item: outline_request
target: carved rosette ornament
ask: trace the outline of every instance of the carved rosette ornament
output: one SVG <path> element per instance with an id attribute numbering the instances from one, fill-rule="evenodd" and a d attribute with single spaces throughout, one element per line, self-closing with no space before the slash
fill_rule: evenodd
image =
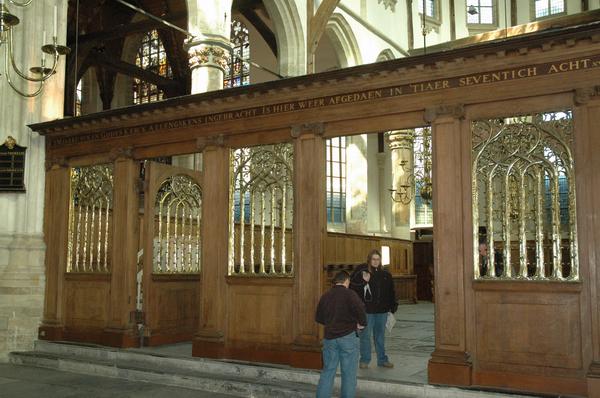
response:
<path id="1" fill-rule="evenodd" d="M 189 65 L 192 70 L 199 67 L 215 67 L 224 70 L 229 62 L 230 55 L 224 48 L 214 45 L 202 45 L 192 48 L 188 51 L 189 57 Z"/>

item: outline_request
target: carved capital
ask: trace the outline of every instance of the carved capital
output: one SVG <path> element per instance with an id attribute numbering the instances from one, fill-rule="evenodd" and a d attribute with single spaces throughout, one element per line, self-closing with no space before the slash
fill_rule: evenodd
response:
<path id="1" fill-rule="evenodd" d="M 218 135 L 202 137 L 197 138 L 196 145 L 197 149 L 201 152 L 208 148 L 225 147 L 225 137 L 222 133 Z"/>
<path id="2" fill-rule="evenodd" d="M 443 105 L 427 108 L 424 115 L 424 121 L 427 123 L 433 123 L 437 119 L 443 117 L 449 117 L 457 119 L 463 119 L 465 116 L 464 104 L 455 104 L 453 105 Z"/>
<path id="3" fill-rule="evenodd" d="M 69 165 L 66 157 L 62 156 L 55 156 L 51 157 L 47 157 L 45 161 L 45 167 L 46 171 L 59 169 L 60 168 L 65 168 L 69 167 Z"/>
<path id="4" fill-rule="evenodd" d="M 579 106 L 587 104 L 593 97 L 600 95 L 600 86 L 595 87 L 590 87 L 578 88 L 574 90 L 574 95 L 573 99 L 575 105 Z"/>
<path id="5" fill-rule="evenodd" d="M 323 123 L 306 123 L 304 124 L 293 125 L 291 129 L 291 136 L 294 138 L 298 138 L 302 136 L 302 135 L 311 134 L 319 136 L 323 136 L 324 132 L 325 132 L 325 128 Z"/>
<path id="6" fill-rule="evenodd" d="M 399 130 L 390 132 L 387 136 L 387 142 L 390 150 L 400 150 L 404 149 L 411 150 L 413 149 L 414 135 L 414 130 Z"/>
<path id="7" fill-rule="evenodd" d="M 109 154 L 109 158 L 113 161 L 129 159 L 133 159 L 133 148 L 131 147 L 126 147 L 122 148 L 112 148 Z"/>
<path id="8" fill-rule="evenodd" d="M 222 70 L 225 69 L 230 60 L 230 54 L 224 46 L 215 44 L 202 43 L 193 47 L 188 50 L 189 60 L 189 66 L 191 70 L 199 67 L 216 67 Z"/>

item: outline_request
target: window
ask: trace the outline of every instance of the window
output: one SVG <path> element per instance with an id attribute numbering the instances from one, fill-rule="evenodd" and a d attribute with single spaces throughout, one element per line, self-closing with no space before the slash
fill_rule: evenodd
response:
<path id="1" fill-rule="evenodd" d="M 77 85 L 76 90 L 75 112 L 75 116 L 81 116 L 82 96 L 82 80 L 80 79 Z"/>
<path id="2" fill-rule="evenodd" d="M 467 0 L 467 23 L 477 25 L 489 25 L 496 24 L 495 11 L 494 4 L 495 0 Z"/>
<path id="3" fill-rule="evenodd" d="M 426 12 L 425 13 L 426 16 L 438 19 L 437 4 L 436 0 L 416 0 L 418 5 L 418 10 L 420 14 L 423 14 L 423 8 L 425 7 Z"/>
<path id="4" fill-rule="evenodd" d="M 326 175 L 327 185 L 326 190 L 327 212 L 327 219 L 328 223 L 345 223 L 346 201 L 346 137 L 337 137 L 326 140 Z"/>
<path id="5" fill-rule="evenodd" d="M 230 39 L 233 47 L 229 63 L 227 65 L 224 72 L 224 88 L 239 87 L 237 86 L 248 85 L 250 82 L 250 66 L 249 61 L 250 57 L 249 34 L 247 27 L 241 21 L 232 20 Z"/>
<path id="6" fill-rule="evenodd" d="M 414 133 L 413 149 L 414 159 L 415 191 L 415 225 L 420 226 L 429 226 L 433 225 L 432 199 L 432 178 L 431 180 L 432 164 L 431 127 L 424 127 L 422 128 L 415 128 Z"/>
<path id="7" fill-rule="evenodd" d="M 565 13 L 565 0 L 534 0 L 535 19 L 543 18 L 559 14 Z"/>
<path id="8" fill-rule="evenodd" d="M 144 35 L 141 45 L 136 56 L 136 65 L 143 69 L 164 77 L 172 77 L 171 69 L 168 63 L 166 52 L 160 39 L 156 29 Z M 163 91 L 159 89 L 156 85 L 135 78 L 133 85 L 133 100 L 134 104 L 141 104 L 151 102 L 159 101 L 163 99 Z"/>

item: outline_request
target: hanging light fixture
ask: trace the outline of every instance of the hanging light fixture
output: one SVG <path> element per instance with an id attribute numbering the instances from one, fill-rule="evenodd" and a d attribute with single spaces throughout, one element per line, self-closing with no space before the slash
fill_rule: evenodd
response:
<path id="1" fill-rule="evenodd" d="M 478 14 L 478 11 L 476 7 L 472 4 L 468 7 L 467 13 L 471 15 L 475 15 Z"/>
<path id="2" fill-rule="evenodd" d="M 35 97 L 42 92 L 45 82 L 55 73 L 60 56 L 68 54 L 70 50 L 68 47 L 57 44 L 57 7 L 54 5 L 54 13 L 52 42 L 46 45 L 46 32 L 43 30 L 43 44 L 41 48 L 42 53 L 39 66 L 30 67 L 29 73 L 21 71 L 16 64 L 15 59 L 13 45 L 13 28 L 20 23 L 19 18 L 11 14 L 5 3 L 5 0 L 0 0 L 0 51 L 3 50 L 4 64 L 4 68 L 3 72 L 11 88 L 20 95 L 27 98 Z M 38 87 L 32 92 L 27 92 L 22 90 L 17 87 L 11 76 L 11 68 L 18 77 L 24 81 L 37 83 Z M 33 0 L 28 0 L 22 3 L 12 0 L 7 0 L 13 5 L 25 8 L 31 4 Z M 46 64 L 46 53 L 52 57 L 52 62 L 50 68 Z"/>

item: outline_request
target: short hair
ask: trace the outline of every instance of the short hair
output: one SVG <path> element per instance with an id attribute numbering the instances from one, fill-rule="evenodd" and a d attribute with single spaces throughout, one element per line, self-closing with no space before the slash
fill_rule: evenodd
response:
<path id="1" fill-rule="evenodd" d="M 344 270 L 337 272 L 333 279 L 333 284 L 340 284 L 345 282 L 345 281 L 350 279 L 350 276 L 348 272 Z"/>

